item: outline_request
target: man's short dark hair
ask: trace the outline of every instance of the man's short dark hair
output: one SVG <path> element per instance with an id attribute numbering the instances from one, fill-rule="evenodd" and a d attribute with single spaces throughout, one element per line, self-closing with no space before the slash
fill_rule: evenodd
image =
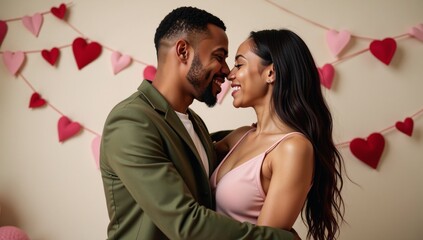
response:
<path id="1" fill-rule="evenodd" d="M 182 33 L 192 34 L 193 33 L 207 33 L 207 25 L 212 24 L 226 31 L 226 27 L 221 19 L 215 16 L 204 10 L 193 7 L 182 7 L 175 9 L 166 16 L 161 22 L 156 30 L 154 40 L 156 51 L 157 53 L 158 51 L 161 39 L 169 39 L 178 35 Z"/>

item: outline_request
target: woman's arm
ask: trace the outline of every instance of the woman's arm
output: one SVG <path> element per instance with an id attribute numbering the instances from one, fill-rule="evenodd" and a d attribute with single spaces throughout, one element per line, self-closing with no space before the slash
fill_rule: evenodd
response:
<path id="1" fill-rule="evenodd" d="M 311 186 L 314 168 L 313 145 L 303 136 L 296 135 L 289 138 L 280 143 L 275 149 L 269 153 L 264 162 L 262 168 L 263 177 L 270 177 L 266 198 L 262 210 L 258 219 L 258 225 L 270 226 L 290 230 L 295 222 L 301 211 L 307 197 L 308 192 Z"/>

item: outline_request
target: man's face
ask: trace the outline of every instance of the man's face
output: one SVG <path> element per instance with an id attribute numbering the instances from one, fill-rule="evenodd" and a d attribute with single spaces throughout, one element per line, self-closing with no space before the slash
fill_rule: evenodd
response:
<path id="1" fill-rule="evenodd" d="M 187 75 L 188 80 L 195 90 L 195 98 L 200 101 L 204 102 L 210 107 L 215 105 L 217 100 L 216 96 L 221 90 L 220 86 L 224 81 L 229 72 L 229 68 L 225 60 L 227 58 L 228 48 L 228 40 L 225 32 L 221 29 L 213 25 L 209 25 L 210 34 L 199 42 L 192 61 L 191 66 Z"/>

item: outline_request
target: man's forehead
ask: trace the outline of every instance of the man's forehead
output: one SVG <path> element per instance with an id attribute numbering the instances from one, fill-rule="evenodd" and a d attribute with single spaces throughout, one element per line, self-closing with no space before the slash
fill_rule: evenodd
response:
<path id="1" fill-rule="evenodd" d="M 205 34 L 201 44 L 205 47 L 211 48 L 213 52 L 217 52 L 221 51 L 225 53 L 226 54 L 228 54 L 228 39 L 225 31 L 222 29 L 214 25 L 210 24 L 208 26 L 209 31 L 208 34 Z"/>

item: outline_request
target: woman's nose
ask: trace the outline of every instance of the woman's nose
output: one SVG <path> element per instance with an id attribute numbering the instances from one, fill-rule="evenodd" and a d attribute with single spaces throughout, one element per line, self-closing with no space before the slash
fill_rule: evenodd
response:
<path id="1" fill-rule="evenodd" d="M 229 73 L 227 77 L 227 79 L 231 81 L 235 79 L 235 68 L 233 68 Z"/>

